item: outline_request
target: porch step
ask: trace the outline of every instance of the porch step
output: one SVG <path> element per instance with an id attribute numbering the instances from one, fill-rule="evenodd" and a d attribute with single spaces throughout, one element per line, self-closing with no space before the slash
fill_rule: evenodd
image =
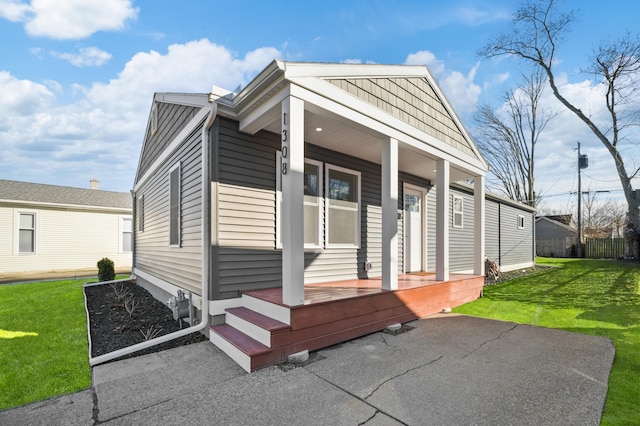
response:
<path id="1" fill-rule="evenodd" d="M 244 307 L 226 308 L 226 313 L 225 322 L 245 334 L 268 347 L 280 346 L 286 343 L 286 339 L 283 339 L 282 333 L 289 331 L 289 326 L 282 322 Z"/>
<path id="2" fill-rule="evenodd" d="M 280 305 L 252 296 L 250 291 L 242 294 L 241 299 L 242 306 L 267 317 L 272 318 L 285 324 L 290 325 L 290 308 Z"/>
<path id="3" fill-rule="evenodd" d="M 246 371 L 251 372 L 262 367 L 257 361 L 261 356 L 273 352 L 270 348 L 250 337 L 233 327 L 227 324 L 214 325 L 210 327 L 210 341 L 228 355 Z"/>

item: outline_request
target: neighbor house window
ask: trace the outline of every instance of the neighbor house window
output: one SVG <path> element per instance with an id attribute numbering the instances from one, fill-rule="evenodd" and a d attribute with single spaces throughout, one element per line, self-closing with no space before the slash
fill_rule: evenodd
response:
<path id="1" fill-rule="evenodd" d="M 17 219 L 18 224 L 17 253 L 23 254 L 36 253 L 36 213 L 19 212 Z"/>
<path id="2" fill-rule="evenodd" d="M 525 227 L 525 217 L 522 215 L 518 215 L 517 221 L 519 230 L 520 229 L 524 229 Z"/>
<path id="3" fill-rule="evenodd" d="M 180 230 L 181 225 L 180 214 L 181 190 L 181 171 L 180 162 L 171 168 L 169 180 L 169 244 L 172 246 L 180 246 L 180 239 L 181 235 Z"/>
<path id="4" fill-rule="evenodd" d="M 453 228 L 463 228 L 463 197 L 453 195 Z"/>
<path id="5" fill-rule="evenodd" d="M 335 166 L 327 165 L 326 188 L 326 239 L 327 247 L 358 247 L 360 242 L 360 173 Z"/>
<path id="6" fill-rule="evenodd" d="M 304 170 L 304 244 L 305 248 L 317 248 L 321 247 L 321 216 L 322 194 L 322 163 L 313 160 L 305 159 Z M 282 188 L 281 176 L 279 172 L 277 175 L 276 190 L 276 248 L 282 248 L 282 229 L 281 222 Z M 277 164 L 277 170 L 281 170 L 282 158 L 280 152 L 277 152 L 276 158 Z"/>
<path id="7" fill-rule="evenodd" d="M 133 246 L 133 222 L 131 217 L 124 217 L 120 216 L 120 252 L 125 253 L 132 252 Z"/>

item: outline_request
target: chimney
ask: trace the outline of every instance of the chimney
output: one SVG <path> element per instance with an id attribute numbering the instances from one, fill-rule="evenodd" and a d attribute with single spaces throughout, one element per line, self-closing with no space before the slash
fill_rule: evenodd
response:
<path id="1" fill-rule="evenodd" d="M 95 179 L 91 179 L 93 180 L 90 180 L 90 189 L 94 190 L 98 190 L 99 188 L 99 181 Z"/>

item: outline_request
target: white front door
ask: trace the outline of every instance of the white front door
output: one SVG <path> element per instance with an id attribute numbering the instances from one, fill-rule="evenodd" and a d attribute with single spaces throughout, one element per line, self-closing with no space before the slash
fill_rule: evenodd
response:
<path id="1" fill-rule="evenodd" d="M 404 220 L 404 246 L 405 256 L 404 261 L 405 266 L 404 268 L 406 273 L 415 272 L 419 272 L 423 270 L 423 238 L 424 234 L 423 227 L 423 192 L 418 190 L 408 188 L 404 188 L 404 209 L 405 213 Z"/>

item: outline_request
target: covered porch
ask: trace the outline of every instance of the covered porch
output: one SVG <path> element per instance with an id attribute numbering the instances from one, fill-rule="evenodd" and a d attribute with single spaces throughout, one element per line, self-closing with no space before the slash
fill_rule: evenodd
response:
<path id="1" fill-rule="evenodd" d="M 398 288 L 394 290 L 381 289 L 382 279 L 353 280 L 304 285 L 304 303 L 291 306 L 282 302 L 282 288 L 275 288 L 243 292 L 241 307 L 227 309 L 225 324 L 211 326 L 210 340 L 222 349 L 248 372 L 286 361 L 288 355 L 306 350 L 313 351 L 384 329 L 390 325 L 415 320 L 476 299 L 481 296 L 485 277 L 468 274 L 451 274 L 446 281 L 436 279 L 435 273 L 403 274 L 397 277 Z"/>

